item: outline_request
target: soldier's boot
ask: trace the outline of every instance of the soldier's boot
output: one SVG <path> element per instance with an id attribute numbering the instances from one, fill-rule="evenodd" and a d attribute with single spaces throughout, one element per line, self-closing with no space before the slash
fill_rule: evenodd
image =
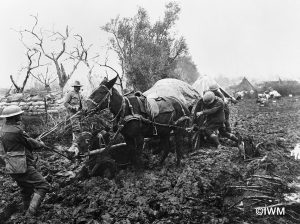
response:
<path id="1" fill-rule="evenodd" d="M 240 141 L 238 139 L 234 134 L 228 133 L 228 138 L 233 141 L 237 143 Z"/>
<path id="2" fill-rule="evenodd" d="M 209 136 L 211 137 L 210 138 L 212 142 L 213 142 L 217 149 L 219 149 L 219 148 L 221 145 L 219 141 L 219 139 L 217 135 L 213 134 Z"/>
<path id="3" fill-rule="evenodd" d="M 232 130 L 231 129 L 230 124 L 228 120 L 226 120 L 225 123 L 225 128 L 228 133 L 231 133 Z"/>
<path id="4" fill-rule="evenodd" d="M 239 150 L 244 151 L 244 142 L 243 142 L 241 137 L 239 137 L 239 138 L 232 134 L 229 134 L 229 137 L 227 138 L 231 139 L 231 140 L 236 142 L 239 149 Z"/>
<path id="5" fill-rule="evenodd" d="M 45 193 L 34 193 L 32 199 L 31 199 L 29 207 L 26 213 L 26 216 L 34 216 L 39 208 L 43 199 L 44 199 L 45 195 Z"/>
<path id="6" fill-rule="evenodd" d="M 68 150 L 66 150 L 75 154 L 76 157 L 79 153 L 78 142 L 79 135 L 81 134 L 77 133 L 73 133 L 73 139 L 72 144 Z"/>
<path id="7" fill-rule="evenodd" d="M 23 208 L 22 206 L 22 211 L 25 213 L 29 207 L 31 200 L 31 196 L 25 195 L 22 196 L 23 206 L 22 204 Z"/>
<path id="8" fill-rule="evenodd" d="M 239 156 L 241 156 L 245 159 L 246 159 L 246 155 L 245 150 L 244 142 L 241 135 L 238 133 L 237 132 L 238 143 L 237 141 L 239 152 Z"/>

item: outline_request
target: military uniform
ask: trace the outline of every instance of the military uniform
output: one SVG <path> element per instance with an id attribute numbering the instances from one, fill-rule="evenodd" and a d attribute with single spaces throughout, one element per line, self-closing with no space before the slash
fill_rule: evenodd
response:
<path id="1" fill-rule="evenodd" d="M 224 120 L 225 127 L 227 132 L 231 132 L 230 122 L 229 121 L 229 117 L 230 113 L 228 104 L 225 102 L 225 98 L 223 94 L 222 94 L 220 90 L 216 90 L 212 91 L 215 95 L 216 96 L 222 99 L 224 103 L 224 108 L 225 122 Z"/>
<path id="2" fill-rule="evenodd" d="M 238 143 L 238 139 L 233 135 L 227 132 L 224 122 L 225 122 L 225 111 L 224 113 L 225 104 L 223 100 L 219 97 L 216 96 L 211 92 L 213 96 L 213 100 L 209 103 L 204 103 L 202 98 L 199 100 L 195 108 L 195 110 L 194 115 L 197 116 L 197 113 L 201 111 L 205 118 L 204 126 L 205 134 L 212 139 L 217 146 L 219 146 L 218 131 L 220 135 L 228 138 Z"/>
<path id="3" fill-rule="evenodd" d="M 73 90 L 74 91 L 70 91 L 66 96 L 64 105 L 67 109 L 70 117 L 72 117 L 71 119 L 72 129 L 73 133 L 79 132 L 80 133 L 82 131 L 81 128 L 80 116 L 72 116 L 75 114 L 80 110 L 82 109 L 83 99 L 82 95 L 81 94 L 76 92 Z"/>
<path id="4" fill-rule="evenodd" d="M 218 130 L 223 133 L 224 131 L 224 124 L 225 118 L 224 107 L 224 103 L 221 98 L 217 97 L 215 97 L 215 99 L 211 104 L 207 105 L 208 104 L 203 104 L 203 115 L 206 115 L 205 127 L 205 131 L 208 136 L 209 136 L 214 133 Z"/>
<path id="5" fill-rule="evenodd" d="M 24 209 L 27 209 L 31 203 L 31 198 L 35 203 L 40 204 L 45 195 L 50 189 L 50 185 L 44 178 L 36 169 L 35 159 L 32 153 L 33 150 L 39 148 L 43 147 L 43 144 L 29 137 L 27 133 L 25 133 L 18 122 L 8 122 L 8 120 L 1 130 L 1 140 L 2 144 L 5 154 L 9 154 L 22 155 L 24 152 L 26 159 L 26 166 L 23 172 L 21 171 L 16 171 L 19 173 L 13 173 L 14 171 L 9 172 L 11 176 L 17 183 L 20 188 L 24 204 Z M 17 157 L 13 160 L 15 165 L 19 165 L 23 162 L 15 160 L 22 159 L 22 157 Z M 14 167 L 13 166 L 14 170 L 18 170 L 18 167 Z M 35 209 L 39 206 L 34 205 Z M 33 200 L 33 198 L 38 199 L 40 200 Z"/>
<path id="6" fill-rule="evenodd" d="M 81 121 L 81 117 L 79 114 L 75 115 L 76 113 L 82 109 L 83 105 L 83 98 L 79 91 L 77 91 L 73 90 L 68 93 L 65 98 L 64 106 L 67 108 L 69 116 L 71 117 L 70 122 L 71 120 L 73 140 L 72 145 L 69 149 L 69 151 L 74 152 L 76 153 L 74 154 L 78 154 L 79 150 L 78 149 L 78 139 L 82 130 Z M 79 81 L 75 81 L 73 87 L 81 87 Z"/>

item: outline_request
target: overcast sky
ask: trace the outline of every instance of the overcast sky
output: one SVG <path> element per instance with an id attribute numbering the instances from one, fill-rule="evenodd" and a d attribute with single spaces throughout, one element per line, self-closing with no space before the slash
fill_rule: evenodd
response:
<path id="1" fill-rule="evenodd" d="M 200 73 L 212 76 L 224 75 L 230 77 L 246 76 L 250 78 L 264 79 L 291 78 L 300 78 L 300 1 L 296 0 L 183 0 L 178 1 L 181 7 L 180 18 L 176 27 L 179 35 L 185 36 L 192 57 L 197 66 Z M 95 48 L 99 51 L 105 52 L 105 46 L 108 37 L 98 28 L 104 25 L 119 14 L 122 17 L 135 15 L 139 5 L 147 10 L 152 21 L 163 17 L 164 7 L 168 1 L 160 0 L 35 0 L 8 0 L 1 2 L 0 21 L 1 34 L 0 39 L 0 68 L 1 78 L 0 87 L 10 87 L 9 75 L 17 74 L 25 60 L 24 49 L 18 39 L 18 35 L 13 29 L 28 27 L 32 24 L 31 14 L 39 16 L 39 24 L 46 28 L 62 29 L 65 25 L 69 25 L 75 33 L 81 34 L 85 39 L 87 43 L 93 43 Z"/>

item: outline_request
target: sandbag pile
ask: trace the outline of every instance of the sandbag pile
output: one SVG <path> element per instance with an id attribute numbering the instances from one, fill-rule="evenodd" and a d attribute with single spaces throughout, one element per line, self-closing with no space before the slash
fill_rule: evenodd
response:
<path id="1" fill-rule="evenodd" d="M 63 110 L 65 110 L 64 106 L 63 105 L 63 99 L 56 99 L 52 94 L 42 95 L 37 95 L 31 96 L 33 95 L 27 94 L 17 93 L 1 99 L 0 106 L 0 110 L 1 112 L 4 107 L 11 105 L 16 105 L 20 106 L 23 111 L 24 109 L 24 115 L 41 115 L 47 113 L 58 113 Z"/>

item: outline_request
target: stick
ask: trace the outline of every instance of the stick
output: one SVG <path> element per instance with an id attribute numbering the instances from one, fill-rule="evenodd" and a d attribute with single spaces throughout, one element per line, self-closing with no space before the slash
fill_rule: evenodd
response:
<path id="1" fill-rule="evenodd" d="M 261 178 L 269 180 L 273 180 L 281 182 L 283 182 L 283 180 L 281 178 L 269 176 L 254 175 L 251 176 L 254 177 Z"/>
<path id="2" fill-rule="evenodd" d="M 270 187 L 255 185 L 251 185 L 253 186 L 230 186 L 231 188 L 246 189 L 262 189 L 273 190 L 269 188 Z"/>
<path id="3" fill-rule="evenodd" d="M 248 188 L 250 189 L 244 188 L 238 188 L 236 189 L 250 191 L 259 193 L 264 194 L 270 194 L 273 192 L 266 191 L 262 191 L 255 189 Z"/>
<path id="4" fill-rule="evenodd" d="M 37 139 L 41 139 L 45 137 L 50 134 L 58 128 L 58 126 L 66 122 L 64 121 L 62 121 L 60 122 L 54 126 L 54 127 L 49 130 L 44 132 L 40 135 L 39 135 Z M 81 111 L 79 111 L 73 115 L 66 120 L 67 121 L 78 115 Z"/>
<path id="5" fill-rule="evenodd" d="M 72 161 L 72 159 L 71 159 L 67 156 L 60 152 L 56 150 L 55 149 L 48 146 L 45 147 L 45 148 L 60 155 L 66 158 L 70 161 Z"/>
<path id="6" fill-rule="evenodd" d="M 256 199 L 261 200 L 259 199 L 272 200 L 278 200 L 276 198 L 267 196 L 247 196 L 242 199 Z"/>
<path id="7" fill-rule="evenodd" d="M 255 160 L 262 159 L 264 157 L 255 157 L 257 158 L 253 158 L 245 159 L 244 162 L 249 162 Z"/>
<path id="8" fill-rule="evenodd" d="M 262 186 L 256 185 L 249 186 L 245 186 L 239 185 L 241 186 L 230 186 L 228 187 L 235 188 L 253 188 L 258 189 L 262 188 Z"/>

